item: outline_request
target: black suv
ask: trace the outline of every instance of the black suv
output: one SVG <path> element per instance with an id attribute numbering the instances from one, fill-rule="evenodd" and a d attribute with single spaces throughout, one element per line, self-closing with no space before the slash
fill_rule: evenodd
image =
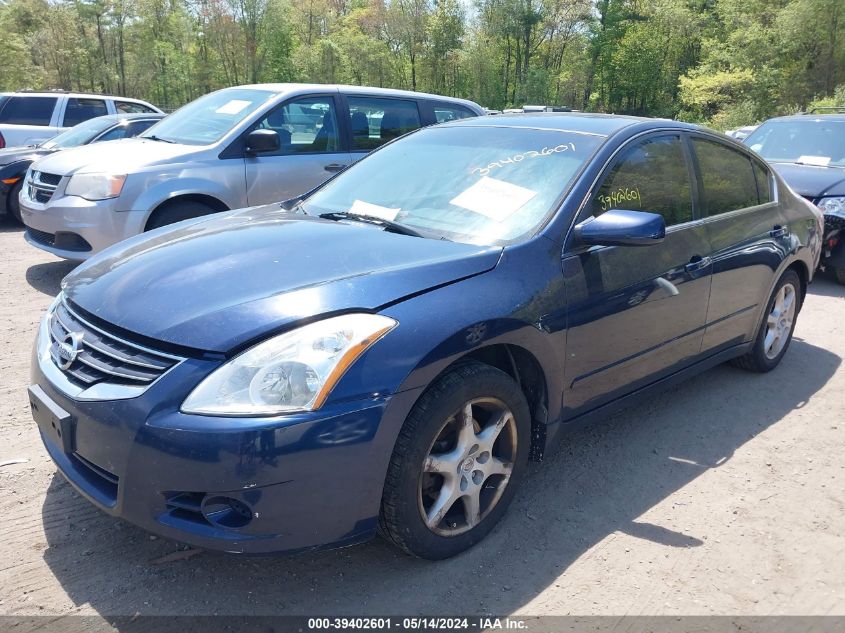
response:
<path id="1" fill-rule="evenodd" d="M 743 141 L 772 165 L 796 193 L 801 195 L 819 207 L 825 216 L 825 232 L 821 266 L 836 277 L 839 283 L 845 284 L 845 106 L 841 107 L 819 108 L 804 114 L 768 119 Z"/>

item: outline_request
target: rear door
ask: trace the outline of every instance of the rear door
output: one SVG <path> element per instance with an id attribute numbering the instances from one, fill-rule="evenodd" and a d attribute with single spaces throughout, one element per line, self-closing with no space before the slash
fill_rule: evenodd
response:
<path id="1" fill-rule="evenodd" d="M 710 256 L 713 262 L 713 279 L 703 349 L 715 352 L 750 339 L 755 329 L 760 303 L 767 301 L 774 272 L 778 269 L 789 241 L 788 229 L 779 214 L 770 171 L 762 162 L 714 137 L 694 133 L 690 137 L 692 150 L 697 164 L 701 204 L 711 248 Z"/>
<path id="2" fill-rule="evenodd" d="M 710 291 L 709 241 L 695 208 L 696 186 L 687 145 L 679 133 L 662 133 L 629 142 L 606 169 L 579 220 L 613 209 L 641 210 L 662 214 L 668 227 L 664 241 L 646 247 L 576 247 L 565 254 L 563 264 L 568 310 L 565 375 L 568 389 L 563 398 L 567 417 L 583 413 L 693 363 L 699 353 Z"/>
<path id="3" fill-rule="evenodd" d="M 347 146 L 339 101 L 334 94 L 318 94 L 293 98 L 277 106 L 250 129 L 268 129 L 276 131 L 280 135 L 281 145 L 277 152 L 245 156 L 247 201 L 249 205 L 260 205 L 289 199 L 309 191 L 348 165 L 351 159 Z"/>
<path id="4" fill-rule="evenodd" d="M 12 94 L 4 98 L 0 104 L 0 124 L 6 143 L 6 147 L 11 147 L 34 144 L 52 138 L 57 132 L 57 106 L 60 100 L 58 96 Z"/>
<path id="5" fill-rule="evenodd" d="M 413 99 L 373 96 L 357 94 L 345 96 L 348 109 L 350 139 L 351 161 L 356 161 L 385 143 L 404 134 L 422 127 L 423 121 L 418 102 Z"/>

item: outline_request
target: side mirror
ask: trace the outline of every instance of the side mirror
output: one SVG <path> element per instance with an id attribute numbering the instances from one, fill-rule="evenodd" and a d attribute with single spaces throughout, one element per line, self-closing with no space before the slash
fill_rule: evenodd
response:
<path id="1" fill-rule="evenodd" d="M 252 154 L 275 152 L 279 150 L 281 146 L 279 134 L 276 131 L 268 129 L 256 129 L 249 133 L 246 138 L 245 149 L 246 152 Z"/>
<path id="2" fill-rule="evenodd" d="M 639 211 L 612 209 L 594 218 L 583 222 L 575 227 L 574 234 L 578 243 L 589 245 L 616 246 L 646 246 L 661 242 L 664 238 L 666 229 L 664 217 L 654 213 Z"/>

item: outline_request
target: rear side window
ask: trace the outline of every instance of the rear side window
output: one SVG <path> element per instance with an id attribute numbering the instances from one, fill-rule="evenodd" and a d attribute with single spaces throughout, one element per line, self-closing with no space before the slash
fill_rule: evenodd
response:
<path id="1" fill-rule="evenodd" d="M 667 226 L 688 222 L 692 219 L 692 201 L 688 167 L 680 137 L 675 135 L 646 139 L 625 149 L 604 179 L 587 209 L 595 216 L 612 209 L 643 211 L 660 214 L 664 217 Z"/>
<path id="2" fill-rule="evenodd" d="M 442 123 L 455 120 L 472 117 L 477 115 L 464 106 L 452 105 L 448 105 L 436 104 L 433 109 L 437 123 Z"/>
<path id="3" fill-rule="evenodd" d="M 115 100 L 114 103 L 117 113 L 151 113 L 156 112 L 151 108 L 142 104 L 133 102 L 119 101 Z"/>
<path id="4" fill-rule="evenodd" d="M 80 123 L 96 117 L 106 115 L 107 110 L 105 101 L 100 99 L 82 98 L 69 98 L 66 107 L 63 123 L 63 127 L 71 127 Z"/>
<path id="5" fill-rule="evenodd" d="M 353 150 L 372 150 L 393 139 L 406 133 L 421 127 L 419 110 L 416 102 L 411 100 L 389 99 L 370 97 L 350 97 L 348 99 L 350 114 L 350 124 Z"/>
<path id="6" fill-rule="evenodd" d="M 756 181 L 751 159 L 747 156 L 717 142 L 693 137 L 692 142 L 696 153 L 703 183 L 706 215 L 711 216 L 757 205 L 759 200 Z"/>
<path id="7" fill-rule="evenodd" d="M 774 201 L 773 200 L 771 185 L 771 178 L 768 170 L 757 161 L 752 161 L 758 192 L 759 203 L 763 204 Z"/>
<path id="8" fill-rule="evenodd" d="M 43 96 L 9 96 L 0 108 L 0 123 L 11 124 L 41 126 L 49 126 L 54 109 L 58 98 Z"/>

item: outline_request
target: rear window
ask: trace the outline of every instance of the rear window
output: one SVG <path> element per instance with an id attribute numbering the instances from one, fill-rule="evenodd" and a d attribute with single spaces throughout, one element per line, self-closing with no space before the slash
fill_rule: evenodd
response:
<path id="1" fill-rule="evenodd" d="M 141 103 L 121 101 L 115 100 L 114 102 L 117 113 L 153 113 L 156 111 Z"/>
<path id="2" fill-rule="evenodd" d="M 107 114 L 107 108 L 104 100 L 87 98 L 69 98 L 66 107 L 63 124 L 64 127 L 71 127 L 87 120 Z"/>
<path id="3" fill-rule="evenodd" d="M 7 124 L 42 126 L 49 126 L 57 100 L 57 97 L 39 96 L 7 96 L 0 105 L 0 123 Z"/>
<path id="4" fill-rule="evenodd" d="M 705 194 L 707 215 L 711 216 L 754 206 L 759 203 L 757 184 L 751 159 L 745 155 L 714 141 L 693 138 L 692 142 L 698 159 Z"/>
<path id="5" fill-rule="evenodd" d="M 465 118 L 477 116 L 474 112 L 462 106 L 438 104 L 434 106 L 434 112 L 437 123 L 442 123 Z"/>

